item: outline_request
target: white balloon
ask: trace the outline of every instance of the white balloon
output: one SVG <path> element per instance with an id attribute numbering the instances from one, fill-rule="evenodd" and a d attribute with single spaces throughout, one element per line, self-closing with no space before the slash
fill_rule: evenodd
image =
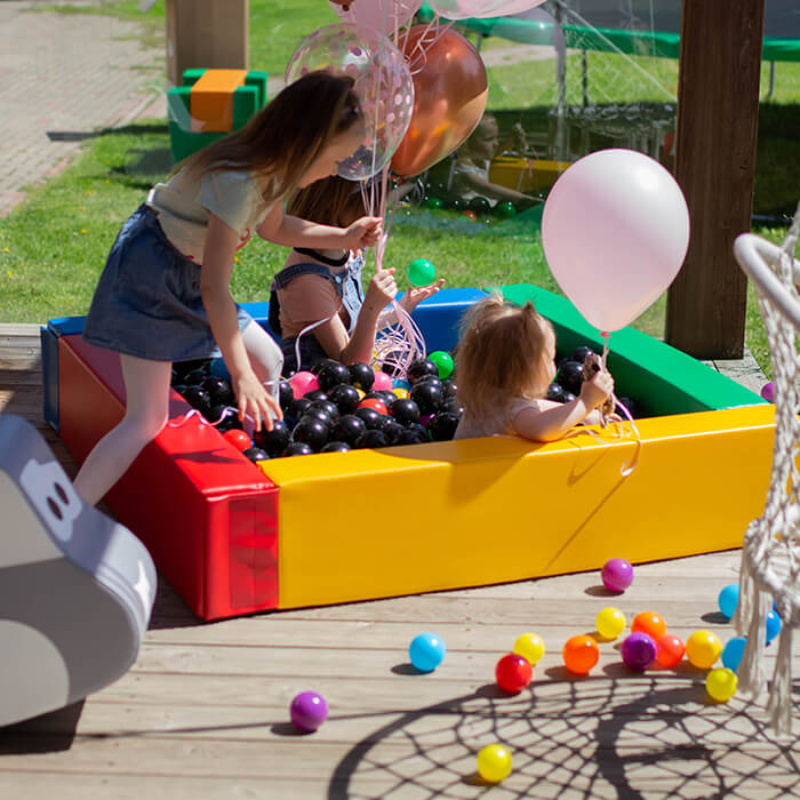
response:
<path id="1" fill-rule="evenodd" d="M 559 286 L 588 322 L 603 332 L 617 330 L 631 323 L 668 288 L 682 266 L 688 248 L 690 228 L 689 211 L 681 189 L 669 171 L 653 159 L 637 151 L 621 149 L 608 149 L 592 153 L 578 160 L 558 178 L 545 203 L 542 221 L 543 246 L 547 262 Z"/>

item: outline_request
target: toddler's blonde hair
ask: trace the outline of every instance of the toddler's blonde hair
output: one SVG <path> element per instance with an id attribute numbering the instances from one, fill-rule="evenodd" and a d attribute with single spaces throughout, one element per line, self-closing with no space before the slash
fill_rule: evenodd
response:
<path id="1" fill-rule="evenodd" d="M 532 399 L 543 396 L 548 386 L 546 366 L 546 330 L 551 327 L 549 322 L 538 314 L 530 300 L 521 306 L 505 301 L 500 294 L 495 293 L 473 305 L 464 315 L 461 325 L 461 337 L 456 354 L 456 379 L 459 399 L 463 402 L 468 414 L 473 417 L 488 417 L 497 413 L 497 404 L 520 397 Z"/>

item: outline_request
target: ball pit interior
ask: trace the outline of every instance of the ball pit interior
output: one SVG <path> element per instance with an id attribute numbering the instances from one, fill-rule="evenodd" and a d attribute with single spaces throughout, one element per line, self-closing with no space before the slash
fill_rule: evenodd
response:
<path id="1" fill-rule="evenodd" d="M 761 513 L 769 480 L 775 409 L 758 396 L 697 360 L 628 327 L 611 335 L 608 364 L 620 396 L 633 396 L 644 413 L 636 421 L 642 443 L 596 427 L 548 445 L 502 437 L 408 445 L 251 462 L 240 450 L 197 416 L 182 420 L 191 407 L 175 390 L 171 396 L 172 423 L 141 454 L 106 499 L 112 510 L 147 546 L 158 569 L 198 617 L 209 620 L 268 610 L 345 602 L 496 583 L 598 568 L 615 556 L 637 563 L 740 547 L 747 523 Z M 85 344 L 81 337 L 83 317 L 53 319 L 41 331 L 46 418 L 79 463 L 123 414 L 124 391 L 117 355 Z M 530 285 L 494 287 L 515 303 L 530 299 L 556 329 L 559 355 L 584 344 L 602 350 L 599 333 L 586 324 L 568 300 Z M 490 289 L 445 289 L 416 309 L 414 316 L 430 351 L 450 351 L 456 346 L 460 316 Z M 266 303 L 246 305 L 256 320 L 268 329 Z M 637 466 L 626 478 L 620 472 L 639 450 Z"/>

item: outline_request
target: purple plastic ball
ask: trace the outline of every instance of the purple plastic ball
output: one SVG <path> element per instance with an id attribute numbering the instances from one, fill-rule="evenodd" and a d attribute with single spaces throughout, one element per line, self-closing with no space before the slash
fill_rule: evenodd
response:
<path id="1" fill-rule="evenodd" d="M 774 394 L 775 390 L 774 383 L 770 381 L 765 384 L 762 388 L 760 392 L 761 397 L 765 400 L 771 403 L 774 402 Z"/>
<path id="2" fill-rule="evenodd" d="M 623 661 L 630 669 L 638 671 L 645 671 L 653 662 L 656 658 L 657 649 L 656 644 L 652 637 L 645 633 L 637 632 L 629 635 L 623 642 L 621 650 Z"/>
<path id="3" fill-rule="evenodd" d="M 325 699 L 320 695 L 311 691 L 299 693 L 293 700 L 290 709 L 291 720 L 296 727 L 305 732 L 312 732 L 317 730 L 327 718 L 328 708 Z"/>
<path id="4" fill-rule="evenodd" d="M 633 578 L 633 570 L 631 564 L 624 559 L 614 558 L 606 562 L 601 571 L 601 579 L 606 589 L 616 593 L 622 593 L 631 585 Z"/>

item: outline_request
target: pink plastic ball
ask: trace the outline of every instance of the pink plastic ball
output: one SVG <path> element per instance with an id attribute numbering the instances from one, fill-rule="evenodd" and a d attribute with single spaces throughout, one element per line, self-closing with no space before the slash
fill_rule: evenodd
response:
<path id="1" fill-rule="evenodd" d="M 762 388 L 760 392 L 760 396 L 765 400 L 771 403 L 774 402 L 775 387 L 773 382 L 769 381 Z"/>
<path id="2" fill-rule="evenodd" d="M 317 376 L 309 371 L 301 371 L 296 373 L 289 380 L 292 390 L 294 398 L 297 399 L 302 397 L 308 392 L 317 390 L 320 388 Z"/>
<path id="3" fill-rule="evenodd" d="M 392 377 L 387 373 L 380 371 L 375 371 L 375 378 L 373 386 L 373 391 L 382 391 L 386 390 L 391 391 L 393 387 Z"/>
<path id="4" fill-rule="evenodd" d="M 614 558 L 606 562 L 601 571 L 601 578 L 605 588 L 612 592 L 618 593 L 622 593 L 631 585 L 633 578 L 633 570 L 631 564 L 624 559 Z"/>
<path id="5" fill-rule="evenodd" d="M 316 731 L 326 719 L 328 714 L 328 708 L 325 699 L 320 695 L 311 691 L 299 693 L 293 700 L 290 707 L 290 716 L 293 724 L 299 729 L 306 732 Z"/>

